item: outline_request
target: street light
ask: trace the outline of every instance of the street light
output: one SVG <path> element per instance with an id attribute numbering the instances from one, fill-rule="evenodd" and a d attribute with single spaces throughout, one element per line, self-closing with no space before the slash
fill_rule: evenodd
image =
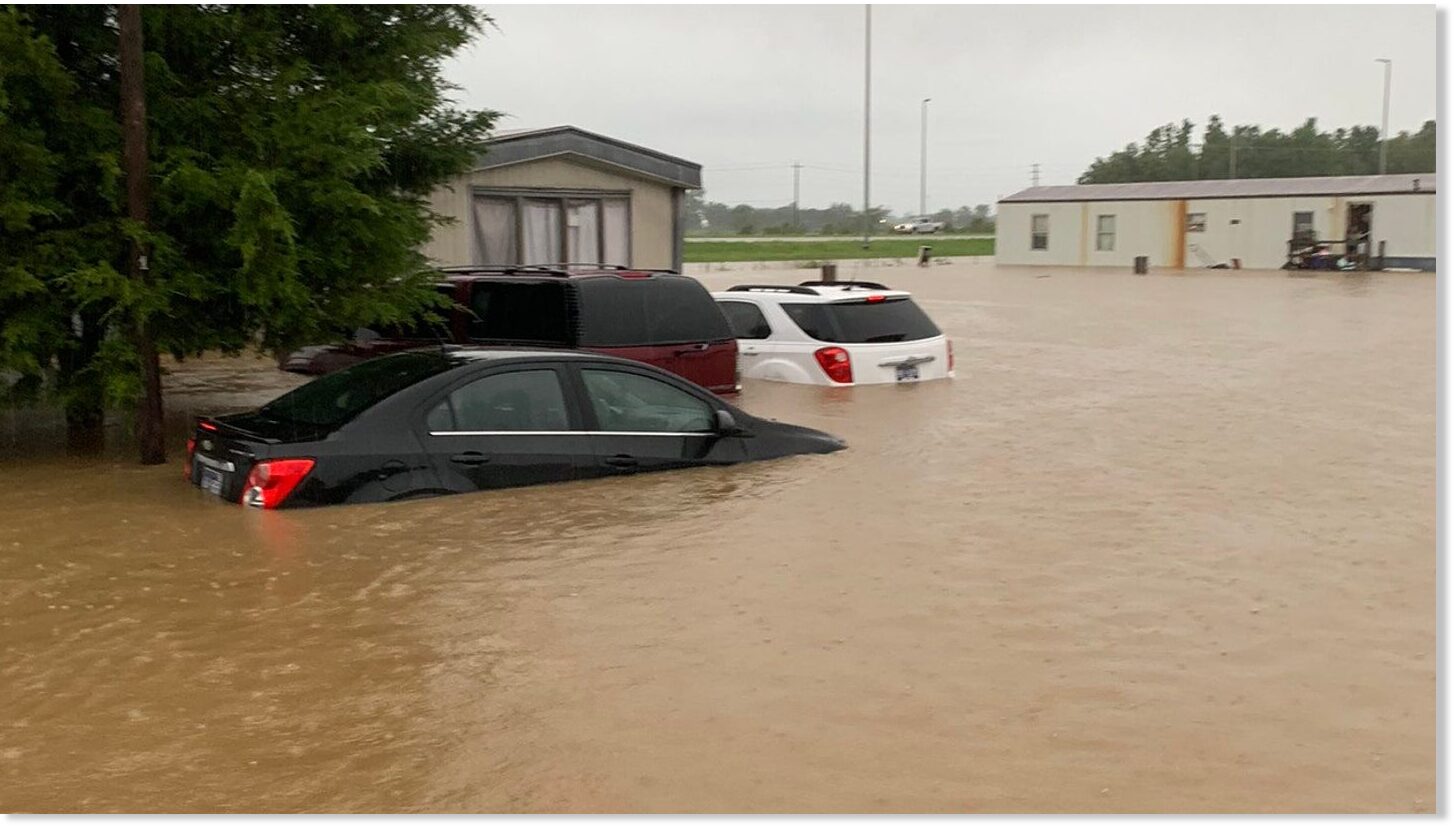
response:
<path id="1" fill-rule="evenodd" d="M 932 98 L 924 98 L 921 102 L 921 175 L 920 216 L 926 215 L 927 150 L 927 107 Z"/>
<path id="2" fill-rule="evenodd" d="M 1380 136 L 1379 174 L 1386 174 L 1387 166 L 1388 126 L 1392 60 L 1380 58 L 1374 61 L 1385 64 L 1384 92 L 1382 118 L 1382 127 Z"/>
<path id="3" fill-rule="evenodd" d="M 865 14 L 864 81 L 864 135 L 863 140 L 864 156 L 863 203 L 863 248 L 867 249 L 870 245 L 871 222 L 869 205 L 870 201 L 870 160 L 871 82 L 871 4 L 865 4 L 864 9 Z"/>

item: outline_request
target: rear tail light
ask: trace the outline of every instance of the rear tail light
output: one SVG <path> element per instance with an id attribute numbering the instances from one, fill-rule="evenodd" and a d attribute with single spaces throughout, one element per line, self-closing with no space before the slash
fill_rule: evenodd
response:
<path id="1" fill-rule="evenodd" d="M 262 460 L 254 465 L 248 475 L 240 502 L 244 505 L 267 509 L 274 509 L 281 505 L 290 494 L 312 469 L 316 462 L 310 458 Z"/>
<path id="2" fill-rule="evenodd" d="M 952 339 L 946 339 L 947 351 L 947 367 L 948 372 L 952 373 L 955 367 L 954 354 Z"/>
<path id="3" fill-rule="evenodd" d="M 183 466 L 184 479 L 190 481 L 192 476 L 192 459 L 195 452 L 196 441 L 195 438 L 189 437 L 186 442 L 186 449 Z"/>
<path id="4" fill-rule="evenodd" d="M 817 350 L 814 355 L 819 364 L 830 379 L 835 382 L 848 384 L 853 382 L 853 376 L 850 355 L 846 350 L 840 347 L 826 347 Z"/>

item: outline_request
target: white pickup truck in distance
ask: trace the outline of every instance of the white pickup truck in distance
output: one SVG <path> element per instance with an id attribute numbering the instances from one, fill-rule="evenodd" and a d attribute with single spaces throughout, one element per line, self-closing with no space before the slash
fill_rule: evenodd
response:
<path id="1" fill-rule="evenodd" d="M 919 234 L 932 234 L 944 229 L 944 223 L 935 221 L 925 217 L 919 217 L 912 220 L 894 225 L 893 230 L 898 233 Z"/>
<path id="2" fill-rule="evenodd" d="M 737 337 L 741 377 L 830 386 L 913 382 L 954 377 L 953 344 L 905 291 L 891 289 L 875 282 L 809 282 L 793 285 L 740 285 L 713 294 Z"/>

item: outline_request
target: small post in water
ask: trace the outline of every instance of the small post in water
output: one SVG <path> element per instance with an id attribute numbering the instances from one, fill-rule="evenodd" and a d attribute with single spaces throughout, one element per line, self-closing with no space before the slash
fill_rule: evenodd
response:
<path id="1" fill-rule="evenodd" d="M 836 283 L 836 263 L 826 263 L 821 265 L 821 281 L 825 283 Z"/>

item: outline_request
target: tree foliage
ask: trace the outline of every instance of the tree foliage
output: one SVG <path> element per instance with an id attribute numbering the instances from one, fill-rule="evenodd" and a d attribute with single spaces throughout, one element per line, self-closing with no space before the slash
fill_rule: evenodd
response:
<path id="1" fill-rule="evenodd" d="M 442 64 L 489 22 L 470 6 L 145 6 L 143 10 L 152 222 L 147 232 L 125 221 L 120 176 L 115 11 L 107 6 L 0 6 L 0 371 L 19 377 L 18 388 L 33 390 L 51 375 L 72 413 L 93 412 L 135 396 L 138 358 L 121 332 L 128 320 L 148 320 L 161 350 L 183 357 L 215 349 L 233 353 L 255 346 L 272 351 L 368 325 L 405 319 L 436 302 L 420 246 L 442 219 L 429 210 L 426 195 L 480 153 L 496 113 L 464 110 L 452 103 Z M 149 285 L 140 286 L 124 277 L 127 242 L 140 233 L 151 248 Z"/>
<path id="2" fill-rule="evenodd" d="M 1210 116 L 1199 143 L 1193 141 L 1194 124 L 1187 119 L 1178 124 L 1166 124 L 1151 131 L 1144 141 L 1095 160 L 1078 180 L 1081 184 L 1179 180 L 1220 179 L 1232 177 L 1235 144 L 1235 177 L 1247 178 L 1355 175 L 1369 175 L 1378 173 L 1379 139 L 1377 127 L 1357 126 L 1321 132 L 1313 118 L 1289 132 L 1255 126 L 1235 126 L 1229 134 L 1218 115 Z M 1417 133 L 1401 132 L 1388 141 L 1388 173 L 1435 172 L 1436 126 L 1431 119 Z"/>
<path id="3" fill-rule="evenodd" d="M 863 212 L 847 203 L 835 203 L 826 208 L 799 208 L 795 224 L 792 204 L 773 207 L 755 207 L 745 204 L 730 206 L 724 203 L 707 201 L 699 193 L 688 193 L 685 208 L 688 232 L 693 235 L 790 235 L 799 234 L 834 235 L 858 235 L 863 230 Z M 990 234 L 994 229 L 994 221 L 989 204 L 939 211 L 931 216 L 953 230 Z M 884 231 L 884 222 L 893 223 L 913 216 L 907 215 L 897 216 L 887 208 L 880 206 L 870 210 L 870 220 L 876 234 Z"/>

